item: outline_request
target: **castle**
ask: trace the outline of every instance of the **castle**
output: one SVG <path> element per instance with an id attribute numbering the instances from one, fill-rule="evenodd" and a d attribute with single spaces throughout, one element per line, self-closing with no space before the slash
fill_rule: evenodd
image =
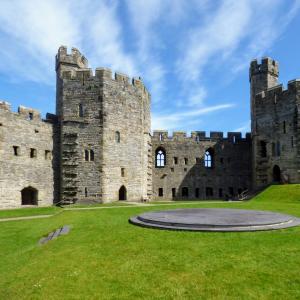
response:
<path id="1" fill-rule="evenodd" d="M 225 138 L 222 132 L 211 132 L 208 137 L 203 131 L 193 131 L 189 137 L 185 132 L 175 132 L 170 137 L 167 131 L 155 131 L 151 134 L 150 95 L 140 78 L 133 78 L 131 82 L 126 75 L 119 73 L 112 74 L 111 69 L 97 68 L 94 73 L 88 66 L 88 60 L 74 47 L 70 53 L 62 45 L 56 56 L 56 115 L 48 114 L 43 121 L 38 111 L 20 106 L 17 113 L 11 111 L 9 103 L 0 101 L 0 207 L 18 207 L 26 205 L 46 206 L 55 203 L 81 203 L 110 202 L 119 200 L 138 201 L 147 201 L 151 199 L 202 199 L 233 198 L 247 190 L 257 190 L 273 182 L 292 183 L 300 183 L 300 89 L 300 80 L 290 81 L 286 90 L 278 82 L 278 62 L 266 57 L 259 63 L 255 60 L 251 62 L 250 71 L 251 132 L 244 137 L 239 132 L 229 132 Z"/>

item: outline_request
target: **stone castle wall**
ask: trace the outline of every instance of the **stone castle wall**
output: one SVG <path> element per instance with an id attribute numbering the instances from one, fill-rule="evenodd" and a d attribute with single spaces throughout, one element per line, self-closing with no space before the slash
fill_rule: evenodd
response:
<path id="1" fill-rule="evenodd" d="M 0 208 L 9 207 L 20 207 L 22 204 L 22 196 L 21 191 L 25 188 L 30 187 L 37 190 L 37 198 L 39 206 L 48 206 L 53 203 L 54 193 L 53 168 L 52 152 L 53 150 L 53 125 L 49 122 L 42 121 L 38 111 L 20 106 L 17 114 L 11 111 L 9 103 L 5 102 L 0 102 L 0 197 Z"/>
<path id="2" fill-rule="evenodd" d="M 228 138 L 223 138 L 223 132 L 211 132 L 210 137 L 206 137 L 204 132 L 192 132 L 191 137 L 187 137 L 185 132 L 174 132 L 170 138 L 167 131 L 155 131 L 152 138 L 153 174 L 153 195 L 154 199 L 159 199 L 163 198 L 172 199 L 204 199 L 231 198 L 236 196 L 243 191 L 251 188 L 251 136 L 247 133 L 246 138 L 242 138 L 240 133 L 228 133 Z M 166 159 L 166 163 L 164 167 L 157 166 L 156 157 L 158 148 L 165 151 Z M 206 150 L 210 150 L 212 158 L 212 163 L 211 167 L 205 167 L 205 163 L 204 159 Z M 183 188 L 188 189 L 188 196 L 184 195 Z M 159 196 L 159 189 L 162 189 L 163 195 Z"/>
<path id="3" fill-rule="evenodd" d="M 140 78 L 129 79 L 126 75 L 119 73 L 113 74 L 111 70 L 105 68 L 89 69 L 87 59 L 74 47 L 69 54 L 64 46 L 59 48 L 56 58 L 57 86 L 56 115 L 47 114 L 46 121 L 41 120 L 39 112 L 25 107 L 19 107 L 18 113 L 11 112 L 9 103 L 0 101 L 0 207 L 18 207 L 25 201 L 27 206 L 30 197 L 40 205 L 50 205 L 54 202 L 110 202 L 120 200 L 138 201 L 152 199 L 201 199 L 234 198 L 243 191 L 260 188 L 273 182 L 300 183 L 300 80 L 289 81 L 287 89 L 278 84 L 279 68 L 277 62 L 269 58 L 263 58 L 261 62 L 254 60 L 250 65 L 251 133 L 242 138 L 241 133 L 228 132 L 226 139 L 221 132 L 211 132 L 208 138 L 203 131 L 194 131 L 189 138 L 185 132 L 174 132 L 173 136 L 169 136 L 167 131 L 155 131 L 151 137 L 150 95 Z M 164 165 L 158 165 L 157 156 L 159 149 L 164 156 Z M 209 167 L 205 161 L 205 154 L 208 150 L 211 161 Z"/>
<path id="4" fill-rule="evenodd" d="M 150 96 L 140 79 L 133 79 L 131 84 L 128 77 L 117 72 L 112 79 L 112 73 L 109 69 L 98 68 L 93 76 L 93 71 L 87 68 L 87 60 L 74 48 L 71 54 L 67 54 L 66 47 L 61 47 L 57 56 L 57 98 L 57 112 L 61 128 L 61 195 L 65 201 L 84 201 L 109 202 L 118 200 L 120 188 L 125 187 L 128 200 L 137 201 L 151 197 L 151 165 L 149 165 L 148 156 L 151 151 L 150 130 Z M 90 157 L 86 160 L 86 151 Z M 93 158 L 90 156 L 93 151 Z"/>
<path id="5" fill-rule="evenodd" d="M 296 183 L 300 181 L 299 139 L 300 127 L 299 117 L 300 91 L 300 84 L 299 80 L 295 80 L 289 81 L 286 91 L 282 85 L 278 83 L 279 69 L 278 62 L 270 58 L 263 58 L 260 64 L 257 60 L 253 60 L 250 65 L 249 76 L 250 81 L 252 137 L 253 142 L 252 149 L 252 158 L 253 188 L 260 188 L 274 182 L 291 183 Z"/>
<path id="6" fill-rule="evenodd" d="M 255 98 L 255 130 L 256 134 L 254 140 L 255 151 L 253 154 L 256 160 L 255 171 L 256 177 L 254 178 L 257 188 L 276 181 L 286 183 L 296 183 L 300 182 L 300 171 L 299 146 L 300 118 L 299 114 L 300 102 L 300 80 L 295 80 L 288 83 L 288 87 L 285 91 L 282 85 L 275 86 L 257 94 Z M 274 166 L 278 166 L 280 170 L 280 178 L 276 178 L 276 174 L 274 170 Z"/>

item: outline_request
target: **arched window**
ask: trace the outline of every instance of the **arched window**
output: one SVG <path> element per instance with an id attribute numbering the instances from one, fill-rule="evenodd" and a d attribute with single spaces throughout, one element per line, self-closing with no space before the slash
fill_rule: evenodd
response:
<path id="1" fill-rule="evenodd" d="M 94 151 L 92 150 L 90 150 L 90 161 L 94 161 Z"/>
<path id="2" fill-rule="evenodd" d="M 115 141 L 118 143 L 120 143 L 120 133 L 121 132 L 117 131 L 115 133 Z"/>
<path id="3" fill-rule="evenodd" d="M 79 117 L 83 117 L 83 108 L 82 104 L 79 104 L 78 107 L 78 115 Z"/>
<path id="4" fill-rule="evenodd" d="M 213 154 L 212 149 L 208 149 L 205 151 L 204 164 L 206 168 L 212 168 L 213 164 Z"/>
<path id="5" fill-rule="evenodd" d="M 164 167 L 166 163 L 166 154 L 164 149 L 162 148 L 158 148 L 156 151 L 156 167 Z"/>

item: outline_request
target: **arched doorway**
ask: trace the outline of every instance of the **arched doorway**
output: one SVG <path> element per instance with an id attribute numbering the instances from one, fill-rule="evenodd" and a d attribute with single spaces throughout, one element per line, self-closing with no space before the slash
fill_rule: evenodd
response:
<path id="1" fill-rule="evenodd" d="M 31 187 L 25 187 L 21 192 L 22 205 L 37 205 L 38 201 L 38 192 L 35 188 Z"/>
<path id="2" fill-rule="evenodd" d="M 123 184 L 119 190 L 119 200 L 122 201 L 127 200 L 127 191 L 125 186 Z"/>
<path id="3" fill-rule="evenodd" d="M 278 165 L 275 165 L 273 168 L 273 181 L 277 183 L 280 183 L 281 181 L 281 171 Z"/>

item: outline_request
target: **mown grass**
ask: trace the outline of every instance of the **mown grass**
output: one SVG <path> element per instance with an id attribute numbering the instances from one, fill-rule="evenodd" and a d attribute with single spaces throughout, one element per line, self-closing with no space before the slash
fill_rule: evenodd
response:
<path id="1" fill-rule="evenodd" d="M 128 217 L 145 211 L 172 208 L 168 206 L 152 206 L 76 211 L 66 211 L 48 219 L 31 220 L 1 223 L 0 238 L 1 259 L 0 270 L 0 299 L 7 299 L 286 299 L 300 299 L 300 227 L 264 232 L 220 233 L 166 231 L 138 227 L 128 223 Z M 185 207 L 224 207 L 254 209 L 262 209 L 289 213 L 300 217 L 300 185 L 272 186 L 251 201 L 242 203 L 196 203 Z M 42 246 L 37 244 L 40 237 L 67 223 L 73 227 L 70 233 Z M 184 207 L 183 203 L 174 207 Z"/>
<path id="2" fill-rule="evenodd" d="M 54 206 L 50 206 L 52 207 L 32 207 L 28 208 L 14 209 L 0 210 L 0 219 L 7 218 L 19 217 L 23 217 L 35 215 L 52 215 L 57 213 L 61 211 L 61 208 Z"/>

